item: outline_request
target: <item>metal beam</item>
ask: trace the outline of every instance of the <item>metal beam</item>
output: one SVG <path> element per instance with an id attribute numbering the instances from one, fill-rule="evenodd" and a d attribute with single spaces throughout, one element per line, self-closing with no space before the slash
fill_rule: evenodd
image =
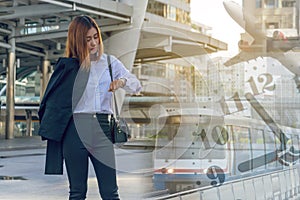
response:
<path id="1" fill-rule="evenodd" d="M 133 6 L 117 1 L 109 0 L 111 1 L 103 0 L 65 0 L 65 2 L 68 2 L 72 4 L 76 4 L 77 6 L 81 6 L 95 8 L 102 8 L 100 9 L 106 12 L 112 13 L 112 12 L 117 14 L 120 16 L 124 16 L 131 17 L 133 14 Z M 40 0 L 43 1 L 48 1 L 46 0 Z M 55 0 L 48 0 L 50 1 L 54 1 Z M 57 2 L 59 1 L 57 0 L 55 1 Z"/>
<path id="2" fill-rule="evenodd" d="M 111 14 L 107 12 L 103 11 L 96 10 L 96 8 L 101 8 L 103 9 L 100 5 L 96 7 L 94 6 L 97 4 L 89 5 L 91 8 L 86 8 L 79 5 L 75 1 L 71 2 L 72 4 L 54 0 L 39 0 L 41 1 L 52 4 L 62 6 L 68 8 L 72 8 L 74 12 L 75 11 L 80 11 L 105 17 L 116 19 L 121 21 L 130 22 L 131 20 L 131 15 L 127 17 L 122 17 L 119 13 L 123 12 L 122 11 L 118 12 L 115 12 L 115 14 Z M 80 1 L 81 4 L 83 4 L 83 3 L 84 2 Z M 107 11 L 110 11 L 111 13 L 111 8 Z M 107 0 L 106 2 L 108 2 Z M 88 4 L 85 4 L 86 5 Z"/>
<path id="3" fill-rule="evenodd" d="M 0 16 L 0 20 L 7 20 L 11 19 L 28 17 L 37 16 L 43 16 L 57 13 L 61 13 L 69 11 L 74 11 L 71 9 L 62 8 L 60 7 L 55 5 L 47 4 L 37 4 L 39 5 L 22 6 L 14 7 L 10 7 L 0 8 L 0 12 L 7 12 L 8 14 Z"/>
<path id="4" fill-rule="evenodd" d="M 54 32 L 52 31 L 48 31 L 32 34 L 25 35 L 21 35 L 16 37 L 16 42 L 19 43 L 36 41 L 43 40 L 50 40 L 60 38 L 67 38 L 68 26 L 64 24 L 65 25 L 61 25 L 61 27 Z M 99 22 L 97 21 L 100 25 L 101 31 L 102 33 L 110 31 L 117 31 L 121 30 L 128 29 L 132 28 L 132 25 L 128 23 L 106 26 L 101 27 L 101 19 Z"/>
<path id="5" fill-rule="evenodd" d="M 16 50 L 24 53 L 28 53 L 28 54 L 37 56 L 41 57 L 45 57 L 46 54 L 44 53 L 39 52 L 27 49 L 26 48 L 16 47 Z"/>
<path id="6" fill-rule="evenodd" d="M 0 32 L 7 34 L 11 34 L 11 30 L 0 28 Z"/>
<path id="7" fill-rule="evenodd" d="M 78 7 L 77 10 L 85 12 L 92 14 L 99 15 L 105 17 L 107 17 L 115 19 L 122 21 L 129 22 L 131 21 L 131 18 L 129 17 L 120 17 L 115 15 L 102 12 L 93 10 L 91 9 L 84 8 Z"/>
<path id="8" fill-rule="evenodd" d="M 67 36 L 67 30 L 64 31 L 56 32 L 51 31 L 53 32 L 49 33 L 51 32 L 43 32 L 35 34 L 25 35 L 21 36 L 16 38 L 16 42 L 18 43 L 34 41 L 45 40 L 59 38 L 66 38 Z"/>
<path id="9" fill-rule="evenodd" d="M 45 57 L 45 53 L 43 53 L 35 51 L 20 47 L 15 47 L 15 50 L 18 51 L 32 55 L 33 55 L 41 57 Z M 5 47 L 3 48 L 11 49 L 12 47 L 12 45 L 6 43 L 0 42 L 0 47 Z"/>
<path id="10" fill-rule="evenodd" d="M 0 47 L 7 48 L 7 49 L 11 48 L 11 45 L 3 42 L 0 42 Z"/>
<path id="11" fill-rule="evenodd" d="M 49 47 L 49 46 L 41 42 L 29 41 L 31 42 L 23 43 L 24 44 L 29 47 L 32 47 L 42 49 L 48 49 Z"/>

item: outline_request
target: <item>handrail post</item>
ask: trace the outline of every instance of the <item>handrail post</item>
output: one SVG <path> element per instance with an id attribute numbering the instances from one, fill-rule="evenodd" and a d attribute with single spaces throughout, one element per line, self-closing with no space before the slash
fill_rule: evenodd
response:
<path id="1" fill-rule="evenodd" d="M 32 136 L 32 111 L 29 109 L 27 109 L 25 110 L 26 114 L 26 136 Z"/>

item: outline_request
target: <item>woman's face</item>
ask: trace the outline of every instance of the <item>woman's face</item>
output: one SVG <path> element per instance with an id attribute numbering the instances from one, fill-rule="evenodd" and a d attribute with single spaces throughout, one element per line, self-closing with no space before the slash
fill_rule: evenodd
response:
<path id="1" fill-rule="evenodd" d="M 97 52 L 99 48 L 99 40 L 98 33 L 96 29 L 97 28 L 92 27 L 92 28 L 88 30 L 86 38 L 87 44 L 87 46 L 91 55 L 92 54 L 98 53 Z"/>

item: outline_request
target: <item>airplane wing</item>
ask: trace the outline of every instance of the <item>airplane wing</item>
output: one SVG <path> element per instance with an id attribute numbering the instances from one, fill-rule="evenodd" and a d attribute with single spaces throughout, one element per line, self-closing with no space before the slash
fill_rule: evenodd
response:
<path id="1" fill-rule="evenodd" d="M 235 64 L 243 62 L 247 62 L 253 59 L 255 59 L 259 57 L 264 56 L 262 53 L 249 52 L 241 51 L 240 53 L 226 61 L 224 64 L 224 65 L 228 67 L 229 66 L 235 65 Z"/>

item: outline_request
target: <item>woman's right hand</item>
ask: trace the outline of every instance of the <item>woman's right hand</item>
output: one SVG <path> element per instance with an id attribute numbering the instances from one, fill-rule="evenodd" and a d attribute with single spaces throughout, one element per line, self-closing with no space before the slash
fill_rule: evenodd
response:
<path id="1" fill-rule="evenodd" d="M 122 78 L 121 79 L 113 80 L 115 81 L 111 82 L 109 89 L 110 92 L 114 92 L 116 90 L 125 86 L 126 84 L 126 79 Z"/>

